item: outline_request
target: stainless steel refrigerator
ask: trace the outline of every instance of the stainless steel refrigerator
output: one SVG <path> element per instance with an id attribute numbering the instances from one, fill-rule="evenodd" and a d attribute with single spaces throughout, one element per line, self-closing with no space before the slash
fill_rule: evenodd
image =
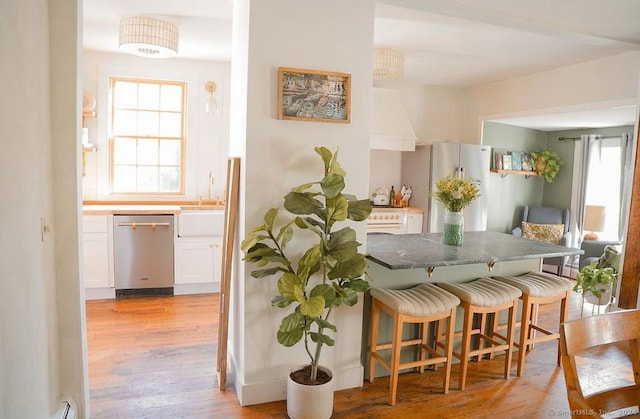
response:
<path id="1" fill-rule="evenodd" d="M 431 178 L 429 192 L 436 188 L 436 180 L 441 177 L 448 176 L 454 176 L 469 177 L 477 181 L 480 189 L 480 196 L 462 211 L 464 218 L 464 231 L 485 231 L 487 227 L 487 215 L 489 207 L 489 201 L 488 190 L 491 165 L 491 147 L 479 144 L 434 143 L 431 152 Z M 443 229 L 445 208 L 434 198 L 429 198 L 429 233 L 439 233 Z"/>
<path id="2" fill-rule="evenodd" d="M 411 202 L 411 206 L 422 207 L 425 212 L 425 221 L 423 229 L 426 232 L 442 232 L 444 221 L 445 208 L 429 195 L 435 188 L 435 182 L 439 177 L 452 176 L 461 176 L 470 177 L 479 182 L 480 196 L 469 206 L 463 210 L 465 231 L 484 231 L 487 227 L 487 221 L 489 197 L 488 188 L 489 184 L 491 153 L 491 147 L 483 145 L 440 142 L 427 146 L 416 147 L 416 152 L 402 152 L 402 180 L 411 185 L 414 193 Z"/>

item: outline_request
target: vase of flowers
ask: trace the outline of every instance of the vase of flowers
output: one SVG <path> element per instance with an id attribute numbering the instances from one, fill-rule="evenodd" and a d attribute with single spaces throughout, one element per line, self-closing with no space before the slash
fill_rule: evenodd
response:
<path id="1" fill-rule="evenodd" d="M 462 245 L 464 237 L 464 220 L 462 210 L 480 196 L 476 181 L 470 178 L 450 176 L 437 179 L 436 184 L 436 189 L 432 194 L 434 198 L 444 206 L 446 210 L 443 233 L 443 243 L 449 245 L 454 245 L 458 246 Z"/>

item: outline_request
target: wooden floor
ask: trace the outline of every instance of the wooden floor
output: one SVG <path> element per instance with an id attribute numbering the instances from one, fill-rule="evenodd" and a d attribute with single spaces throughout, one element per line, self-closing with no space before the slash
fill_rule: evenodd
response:
<path id="1" fill-rule="evenodd" d="M 187 296 L 132 298 L 116 300 L 95 300 L 86 302 L 91 415 L 92 419 L 127 418 L 286 418 L 285 401 L 245 407 L 240 406 L 233 387 L 224 392 L 219 392 L 215 369 L 219 298 L 216 293 Z M 335 393 L 334 418 L 456 418 L 569 417 L 562 371 L 556 367 L 556 343 L 548 342 L 536 346 L 527 357 L 523 378 L 502 379 L 503 357 L 470 364 L 465 391 L 456 390 L 458 365 L 452 367 L 452 386 L 448 395 L 441 394 L 442 370 L 402 374 L 399 380 L 397 406 L 387 406 L 389 378 L 377 378 L 374 384 L 365 383 L 361 388 L 340 391 Z M 615 347 L 606 352 L 609 363 L 595 365 L 585 358 L 584 367 L 602 371 L 600 381 L 585 383 L 594 390 L 610 381 L 632 379 L 618 366 L 628 358 Z M 557 322 L 558 309 L 556 305 L 552 310 L 542 309 L 540 315 L 541 323 L 551 325 Z M 579 318 L 580 298 L 573 294 L 570 318 Z"/>

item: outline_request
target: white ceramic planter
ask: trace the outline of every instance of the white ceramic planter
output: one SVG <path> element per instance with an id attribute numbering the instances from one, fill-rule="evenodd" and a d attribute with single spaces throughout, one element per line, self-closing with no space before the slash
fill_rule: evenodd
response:
<path id="1" fill-rule="evenodd" d="M 608 305 L 611 301 L 611 297 L 612 285 L 606 285 L 599 288 L 605 290 L 599 298 L 597 297 L 590 292 L 586 292 L 584 296 L 585 300 L 586 300 L 592 304 L 599 305 Z"/>
<path id="2" fill-rule="evenodd" d="M 334 393 L 333 379 L 324 384 L 310 386 L 297 383 L 288 376 L 287 387 L 287 412 L 290 419 L 327 419 L 332 417 Z M 327 368 L 320 366 L 319 368 L 327 373 L 332 377 L 332 372 Z M 297 366 L 296 370 L 301 368 Z"/>

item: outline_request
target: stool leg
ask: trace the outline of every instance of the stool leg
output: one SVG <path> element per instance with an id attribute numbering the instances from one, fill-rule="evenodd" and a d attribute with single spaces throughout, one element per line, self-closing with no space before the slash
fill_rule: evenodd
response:
<path id="1" fill-rule="evenodd" d="M 517 301 L 518 300 L 514 301 L 514 305 L 509 308 L 507 330 L 507 343 L 509 347 L 505 353 L 505 379 L 509 379 L 510 375 L 511 366 L 513 353 L 512 352 L 513 345 L 515 332 L 516 314 L 516 307 Z"/>
<path id="2" fill-rule="evenodd" d="M 492 345 L 489 342 L 481 338 L 482 335 L 486 333 L 486 322 L 488 317 L 491 316 L 486 313 L 481 313 L 479 317 L 479 333 L 477 339 L 477 345 L 478 349 L 486 348 Z M 477 355 L 477 362 L 480 362 L 482 358 L 482 355 Z"/>
<path id="3" fill-rule="evenodd" d="M 392 346 L 391 362 L 390 381 L 390 389 L 389 404 L 393 406 L 396 402 L 397 389 L 401 347 L 403 323 L 399 313 L 395 312 L 393 317 L 394 327 L 394 332 Z"/>
<path id="4" fill-rule="evenodd" d="M 456 309 L 455 307 L 451 309 L 447 322 L 448 322 L 446 334 L 446 341 L 445 352 L 446 356 L 445 369 L 445 373 L 443 386 L 443 390 L 444 394 L 448 393 L 450 385 L 450 378 L 451 368 L 453 353 L 453 344 L 455 329 L 455 325 Z"/>
<path id="5" fill-rule="evenodd" d="M 447 335 L 445 331 L 443 334 L 443 323 L 444 319 L 439 319 L 435 321 L 435 328 L 433 346 L 433 350 L 438 351 L 441 346 L 446 354 L 447 347 L 442 345 L 440 342 L 442 338 L 446 344 Z M 433 364 L 433 370 L 437 372 L 438 364 Z"/>
<path id="6" fill-rule="evenodd" d="M 425 348 L 427 344 L 428 330 L 429 322 L 425 322 L 420 325 L 421 333 L 420 331 L 421 341 L 421 345 L 419 349 L 419 360 L 422 361 L 426 358 L 426 352 Z M 424 366 L 422 363 L 419 367 L 419 374 L 422 374 L 424 370 Z"/>
<path id="7" fill-rule="evenodd" d="M 369 382 L 373 384 L 375 377 L 375 358 L 372 354 L 378 350 L 376 348 L 377 344 L 379 321 L 379 309 L 377 305 L 377 300 L 372 297 L 371 306 L 370 338 L 369 357 Z"/>
<path id="8" fill-rule="evenodd" d="M 494 338 L 498 330 L 499 317 L 499 313 L 493 313 L 488 317 L 489 319 L 489 323 L 486 327 L 486 329 L 491 337 Z M 488 358 L 493 361 L 495 352 L 494 353 L 493 351 L 488 354 Z M 489 345 L 486 346 L 490 346 L 490 343 Z"/>
<path id="9" fill-rule="evenodd" d="M 530 325 L 537 325 L 538 323 L 539 304 L 532 304 L 531 315 L 531 320 Z M 532 328 L 529 328 L 529 333 L 528 338 L 531 342 L 526 349 L 527 352 L 533 350 L 536 342 L 534 342 L 536 334 L 536 330 Z"/>
<path id="10" fill-rule="evenodd" d="M 527 350 L 529 331 L 531 323 L 531 312 L 532 308 L 527 294 L 523 294 L 522 299 L 523 304 L 522 305 L 521 326 L 520 330 L 519 347 L 518 358 L 517 375 L 519 378 L 522 374 L 524 363 L 525 357 Z"/>
<path id="11" fill-rule="evenodd" d="M 463 390 L 466 383 L 466 377 L 468 362 L 468 355 L 471 339 L 471 333 L 473 326 L 473 313 L 471 309 L 467 304 L 463 304 L 464 312 L 464 318 L 462 335 L 460 367 L 459 389 Z"/>

